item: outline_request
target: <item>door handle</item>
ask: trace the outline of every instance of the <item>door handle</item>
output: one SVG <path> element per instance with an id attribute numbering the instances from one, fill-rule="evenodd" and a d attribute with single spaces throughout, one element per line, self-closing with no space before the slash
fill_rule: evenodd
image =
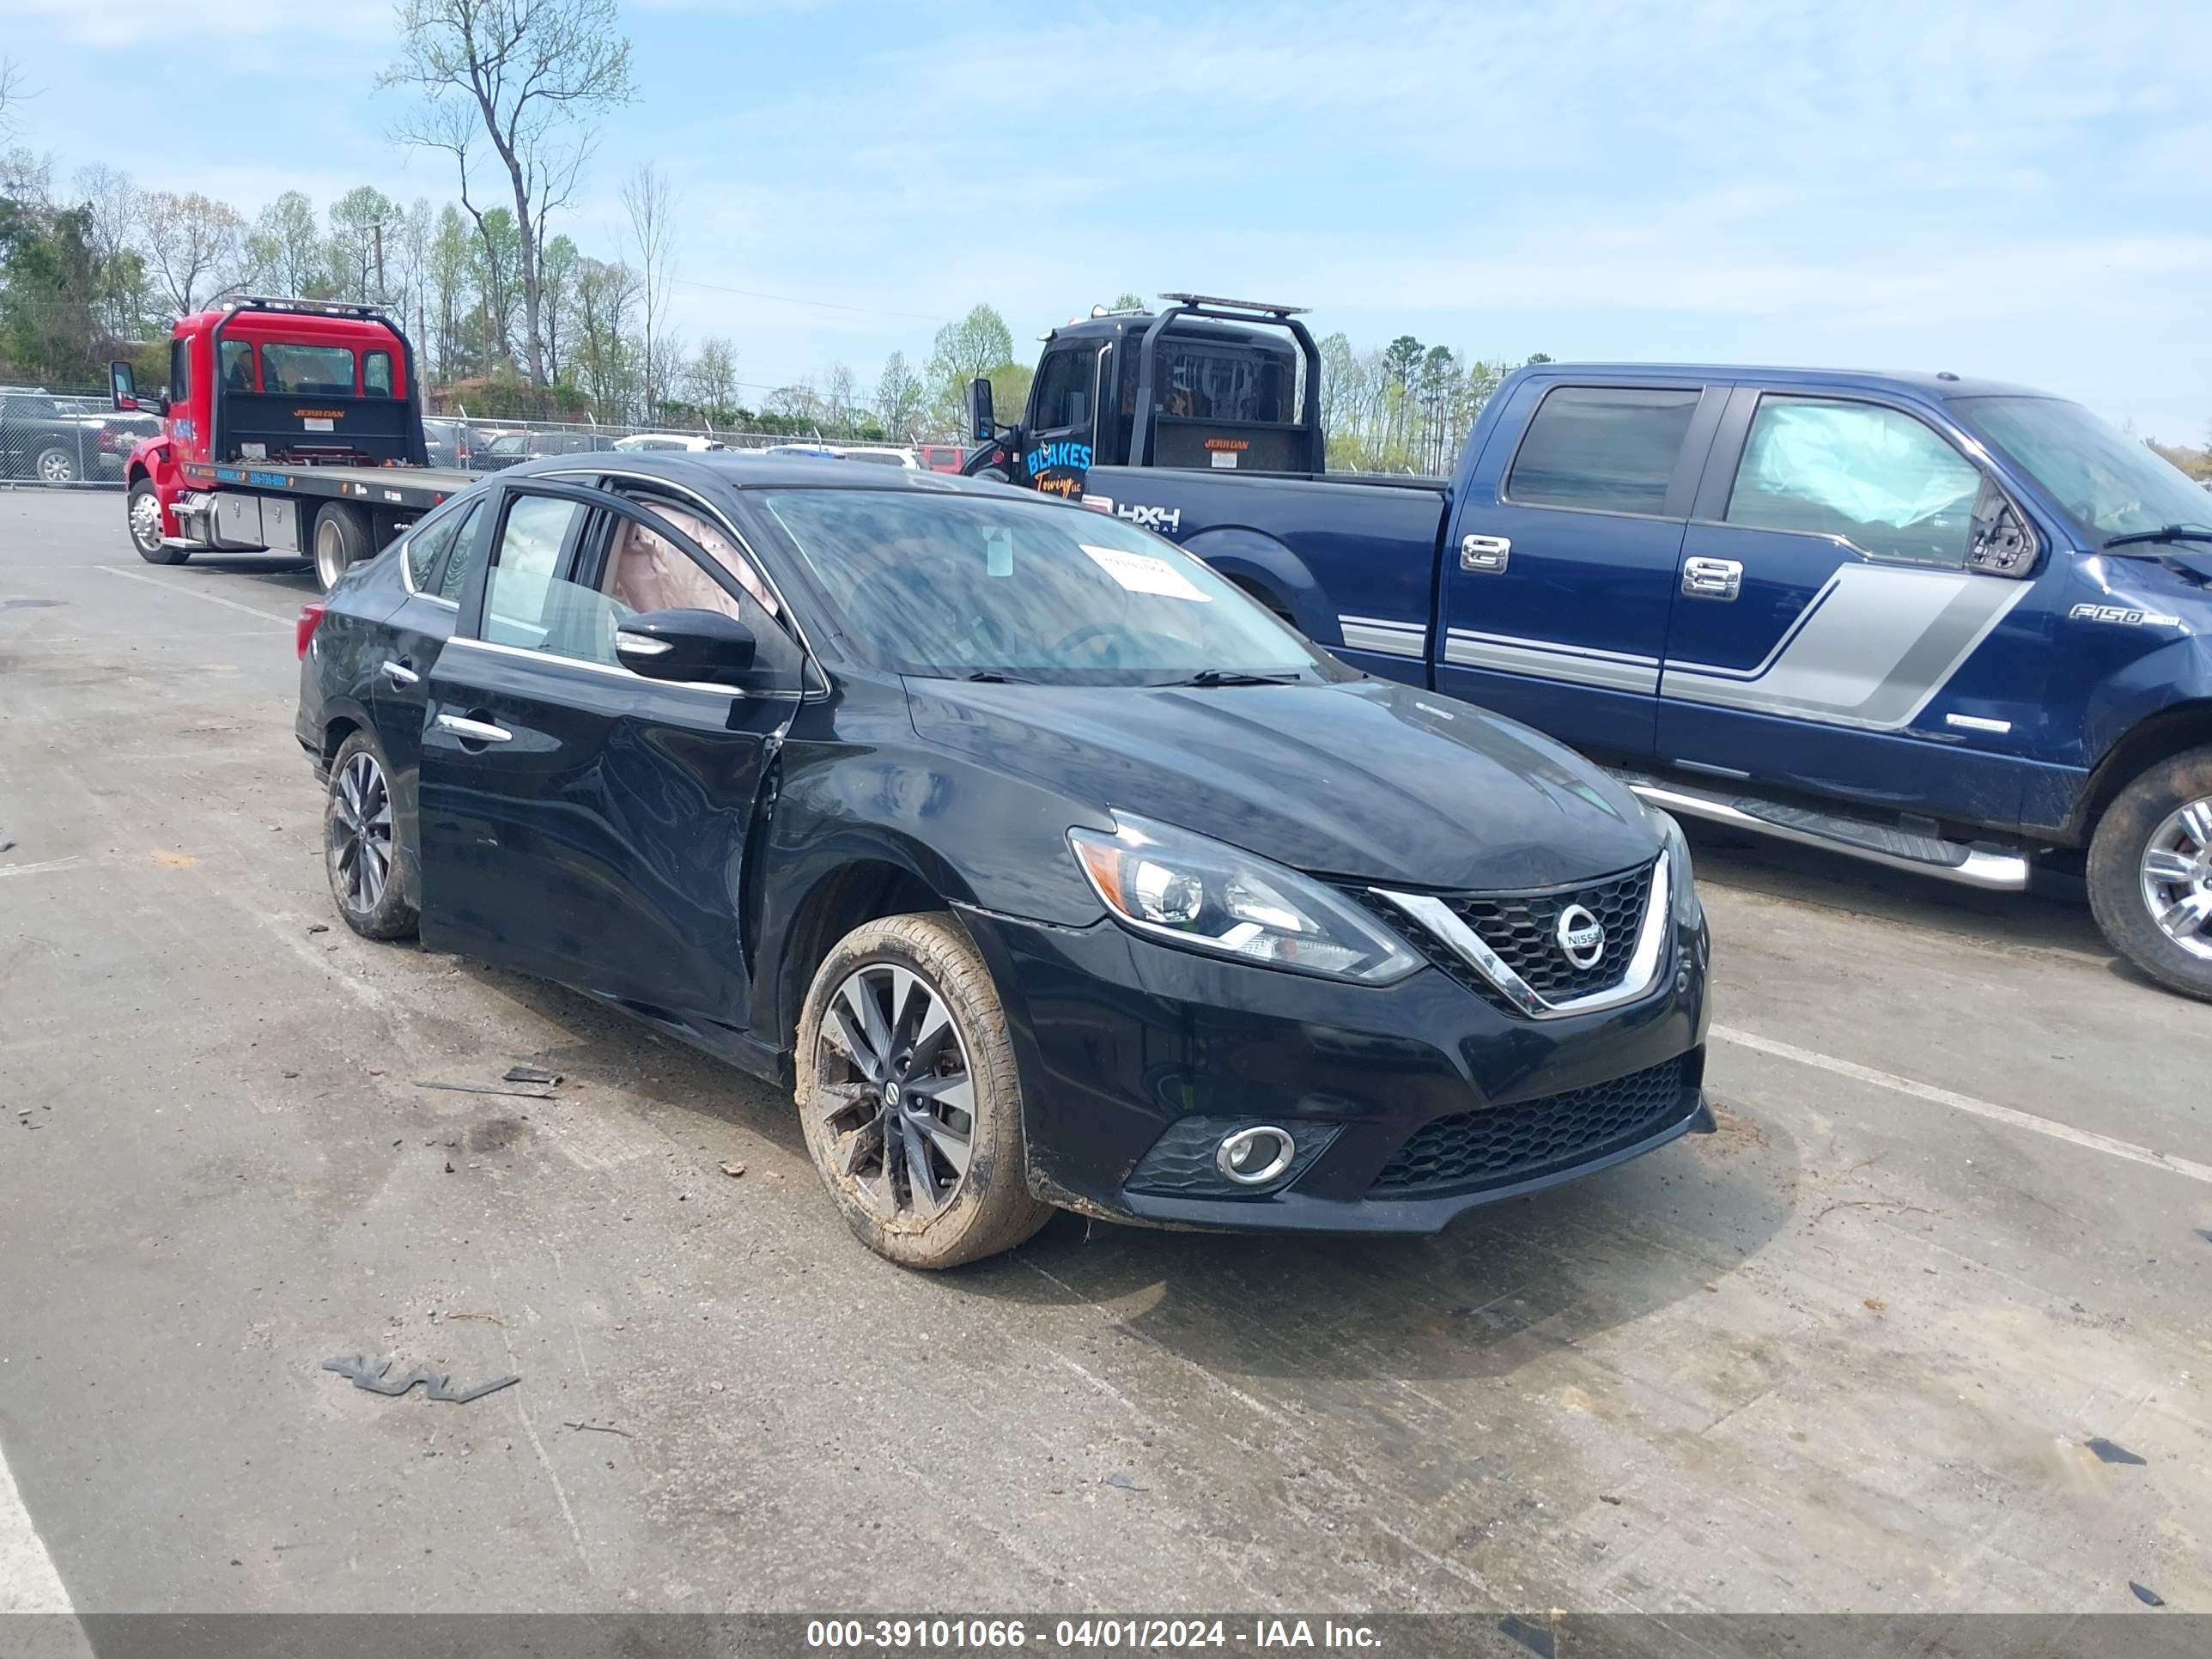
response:
<path id="1" fill-rule="evenodd" d="M 387 659 L 381 664 L 379 672 L 395 687 L 410 686 L 420 683 L 421 675 L 403 664 Z"/>
<path id="2" fill-rule="evenodd" d="M 1511 544 L 1509 538 L 1470 534 L 1462 538 L 1460 546 L 1460 567 L 1464 571 L 1479 574 L 1502 574 L 1508 568 Z"/>
<path id="3" fill-rule="evenodd" d="M 1698 556 L 1686 559 L 1682 565 L 1680 592 L 1686 597 L 1727 601 L 1737 599 L 1741 590 L 1742 564 L 1737 561 Z"/>
<path id="4" fill-rule="evenodd" d="M 484 743 L 504 743 L 512 739 L 512 732 L 495 725 L 442 712 L 435 717 L 435 726 L 466 742 Z"/>

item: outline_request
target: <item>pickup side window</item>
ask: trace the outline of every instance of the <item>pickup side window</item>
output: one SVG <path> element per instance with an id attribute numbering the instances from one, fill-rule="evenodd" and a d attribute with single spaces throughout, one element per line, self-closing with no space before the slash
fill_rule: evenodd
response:
<path id="1" fill-rule="evenodd" d="M 1655 516 L 1662 514 L 1684 439 L 1702 394 L 1694 389 L 1618 386 L 1559 386 L 1545 395 L 1512 462 L 1504 495 L 1516 505 L 1555 507 Z"/>
<path id="2" fill-rule="evenodd" d="M 1053 353 L 1047 357 L 1039 371 L 1034 426 L 1041 432 L 1087 425 L 1091 416 L 1094 350 L 1086 348 Z"/>
<path id="3" fill-rule="evenodd" d="M 1978 469 L 1923 422 L 1900 410 L 1864 402 L 1771 395 L 1762 397 L 1751 425 L 1725 516 L 1730 525 L 1838 538 L 1876 558 L 1951 567 L 1962 567 L 1972 533 L 1972 511 L 1983 481 Z"/>

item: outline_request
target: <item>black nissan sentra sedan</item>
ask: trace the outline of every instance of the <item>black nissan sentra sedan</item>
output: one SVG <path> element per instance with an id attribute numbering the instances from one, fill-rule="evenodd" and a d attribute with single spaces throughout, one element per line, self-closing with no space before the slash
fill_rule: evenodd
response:
<path id="1" fill-rule="evenodd" d="M 299 739 L 327 785 L 326 866 L 347 923 L 563 982 L 793 1090 L 805 1140 L 830 1196 L 863 1243 L 903 1265 L 945 1267 L 1020 1243 L 1058 1206 L 1152 1224 L 1349 1232 L 1428 1232 L 1468 1208 L 1625 1160 L 1702 1126 L 1708 935 L 1680 830 L 1568 750 L 1478 708 L 1349 670 L 1175 545 L 1107 515 L 940 474 L 713 454 L 551 457 L 500 472 L 436 509 L 301 615 Z"/>

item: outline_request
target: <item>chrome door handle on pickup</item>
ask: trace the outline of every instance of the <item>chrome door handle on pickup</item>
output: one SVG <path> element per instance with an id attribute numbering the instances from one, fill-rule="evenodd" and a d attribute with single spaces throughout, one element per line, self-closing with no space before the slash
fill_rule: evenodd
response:
<path id="1" fill-rule="evenodd" d="M 1463 536 L 1460 547 L 1460 566 L 1463 571 L 1478 574 L 1502 574 L 1508 568 L 1511 543 L 1510 538 L 1475 534 Z"/>
<path id="2" fill-rule="evenodd" d="M 1680 591 L 1686 597 L 1720 600 L 1735 600 L 1740 594 L 1743 566 L 1737 561 L 1698 556 L 1686 559 L 1682 565 Z"/>
<path id="3" fill-rule="evenodd" d="M 513 735 L 509 731 L 495 725 L 442 712 L 435 717 L 435 724 L 439 728 L 467 742 L 502 743 L 511 740 Z"/>
<path id="4" fill-rule="evenodd" d="M 380 666 L 379 672 L 396 688 L 418 684 L 422 678 L 419 673 L 398 662 L 386 659 Z"/>

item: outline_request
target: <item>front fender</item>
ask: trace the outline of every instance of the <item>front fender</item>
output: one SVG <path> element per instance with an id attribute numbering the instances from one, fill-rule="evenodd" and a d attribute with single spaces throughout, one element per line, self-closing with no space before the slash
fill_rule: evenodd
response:
<path id="1" fill-rule="evenodd" d="M 174 536 L 181 533 L 173 511 L 182 491 L 182 477 L 172 439 L 166 434 L 134 443 L 125 459 L 124 486 L 126 491 L 143 480 L 152 482 L 161 508 L 163 534 Z"/>
<path id="2" fill-rule="evenodd" d="M 2100 764 L 2128 734 L 2148 720 L 2179 705 L 2212 701 L 2212 635 L 2197 635 L 2179 637 L 2126 663 L 2091 688 L 2084 714 L 2084 748 L 2094 763 Z"/>
<path id="3" fill-rule="evenodd" d="M 1337 615 L 1310 568 L 1296 553 L 1270 536 L 1246 527 L 1231 526 L 1198 532 L 1181 544 L 1186 551 L 1201 558 L 1218 572 L 1261 592 L 1283 611 L 1308 637 L 1325 644 L 1343 644 Z"/>

